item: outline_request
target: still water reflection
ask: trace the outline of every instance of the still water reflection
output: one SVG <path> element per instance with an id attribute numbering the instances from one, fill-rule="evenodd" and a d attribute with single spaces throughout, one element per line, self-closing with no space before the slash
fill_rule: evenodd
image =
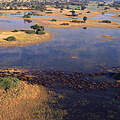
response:
<path id="1" fill-rule="evenodd" d="M 118 29 L 112 29 L 92 28 L 85 29 L 79 28 L 81 29 L 47 29 L 55 34 L 54 35 L 54 36 L 50 42 L 47 42 L 40 44 L 33 45 L 25 47 L 16 47 L 0 48 L 0 67 L 11 67 L 16 66 L 26 68 L 41 69 L 46 70 L 55 69 L 61 71 L 94 71 L 100 69 L 101 65 L 105 65 L 109 67 L 116 66 L 120 65 L 120 30 Z M 106 38 L 102 36 L 104 35 L 109 35 L 114 36 L 111 38 Z"/>
<path id="2" fill-rule="evenodd" d="M 31 21 L 33 22 L 26 22 L 26 20 L 24 19 L 12 19 L 0 18 L 0 30 L 7 30 L 20 29 L 30 29 L 30 26 L 35 22 Z"/>

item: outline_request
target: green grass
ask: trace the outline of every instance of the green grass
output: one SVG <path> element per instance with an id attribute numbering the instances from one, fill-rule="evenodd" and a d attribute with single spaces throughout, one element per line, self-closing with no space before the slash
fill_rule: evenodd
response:
<path id="1" fill-rule="evenodd" d="M 111 23 L 111 21 L 109 20 L 102 20 L 101 23 Z"/>
<path id="2" fill-rule="evenodd" d="M 49 20 L 51 21 L 55 21 L 56 22 L 58 20 L 54 19 Z"/>
<path id="3" fill-rule="evenodd" d="M 16 38 L 14 36 L 10 36 L 5 39 L 8 41 L 16 41 Z"/>
<path id="4" fill-rule="evenodd" d="M 33 30 L 26 30 L 24 31 L 28 34 L 35 34 L 35 31 Z"/>
<path id="5" fill-rule="evenodd" d="M 40 34 L 45 34 L 45 32 L 43 31 L 37 31 L 36 34 L 42 35 Z"/>
<path id="6" fill-rule="evenodd" d="M 59 24 L 62 25 L 69 25 L 69 23 L 61 23 L 63 24 Z"/>
<path id="7" fill-rule="evenodd" d="M 70 22 L 78 23 L 82 23 L 82 21 L 76 20 L 71 20 Z"/>
<path id="8" fill-rule="evenodd" d="M 19 79 L 12 77 L 0 77 L 0 88 L 1 88 L 7 91 L 9 89 L 17 87 L 19 82 Z"/>

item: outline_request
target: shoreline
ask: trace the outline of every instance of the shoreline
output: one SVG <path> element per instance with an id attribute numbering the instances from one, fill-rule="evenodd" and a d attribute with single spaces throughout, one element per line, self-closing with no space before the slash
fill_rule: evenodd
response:
<path id="1" fill-rule="evenodd" d="M 52 21 L 49 21 L 54 18 L 26 18 L 24 19 L 32 20 L 36 23 L 44 26 L 50 28 L 57 28 L 61 29 L 64 28 L 62 29 L 67 28 L 80 28 L 84 27 L 97 28 L 108 28 L 119 29 L 120 27 L 120 23 L 116 22 L 113 22 L 113 21 L 110 23 L 98 23 L 103 20 L 87 20 L 87 22 L 85 23 L 74 23 L 69 21 L 73 20 L 75 19 L 55 19 L 57 20 L 56 22 Z M 22 19 L 24 18 L 18 17 L 11 17 L 7 16 L 3 16 L 0 18 L 12 19 L 10 18 L 15 19 Z M 63 23 L 69 23 L 69 25 L 59 25 Z M 80 21 L 82 20 L 77 20 Z"/>
<path id="2" fill-rule="evenodd" d="M 85 23 L 78 23 L 70 22 L 71 20 L 75 20 L 73 19 L 60 19 L 56 18 L 57 21 L 56 22 L 54 21 L 49 21 L 53 19 L 54 18 L 37 18 L 33 17 L 35 18 L 26 18 L 24 19 L 32 20 L 36 23 L 42 25 L 46 26 L 44 27 L 53 28 L 60 28 L 58 29 L 64 28 L 62 29 L 67 28 L 79 28 L 83 27 L 98 28 L 108 28 L 119 29 L 120 27 L 120 23 L 112 21 L 110 22 L 112 23 L 98 23 L 103 20 L 87 20 L 87 22 Z M 1 16 L 1 18 L 14 19 L 23 19 L 25 18 L 17 17 Z M 59 25 L 63 23 L 69 23 L 69 25 Z M 74 19 L 80 21 L 82 20 Z"/>

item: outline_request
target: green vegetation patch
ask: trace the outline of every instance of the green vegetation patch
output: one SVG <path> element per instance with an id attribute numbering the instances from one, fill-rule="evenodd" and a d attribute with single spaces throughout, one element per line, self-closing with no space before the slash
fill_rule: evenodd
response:
<path id="1" fill-rule="evenodd" d="M 100 21 L 100 23 L 111 23 L 111 21 L 109 20 L 104 20 Z"/>
<path id="2" fill-rule="evenodd" d="M 45 12 L 48 14 L 52 14 L 54 12 Z"/>
<path id="3" fill-rule="evenodd" d="M 26 30 L 24 31 L 28 34 L 35 34 L 35 31 L 33 30 Z"/>
<path id="4" fill-rule="evenodd" d="M 35 31 L 44 31 L 44 26 L 40 26 L 37 24 L 33 25 L 32 24 L 31 29 L 33 29 Z"/>
<path id="5" fill-rule="evenodd" d="M 10 36 L 4 40 L 11 41 L 16 41 L 16 38 L 13 36 Z"/>
<path id="6" fill-rule="evenodd" d="M 43 31 L 35 31 L 37 32 L 35 33 L 40 35 L 41 34 L 45 34 L 45 32 Z"/>
<path id="7" fill-rule="evenodd" d="M 22 17 L 24 18 L 31 18 L 31 15 L 27 14 Z"/>
<path id="8" fill-rule="evenodd" d="M 74 20 L 69 21 L 71 22 L 78 23 L 82 23 L 84 21 Z"/>
<path id="9" fill-rule="evenodd" d="M 54 19 L 49 20 L 51 21 L 55 21 L 56 22 L 58 20 Z"/>
<path id="10" fill-rule="evenodd" d="M 18 32 L 18 30 L 14 29 L 16 30 L 11 31 L 14 32 Z"/>
<path id="11" fill-rule="evenodd" d="M 69 23 L 61 23 L 63 24 L 59 24 L 62 25 L 69 25 Z"/>
<path id="12" fill-rule="evenodd" d="M 4 88 L 2 89 L 6 90 L 17 87 L 19 83 L 19 79 L 12 77 L 0 77 L 0 88 Z"/>

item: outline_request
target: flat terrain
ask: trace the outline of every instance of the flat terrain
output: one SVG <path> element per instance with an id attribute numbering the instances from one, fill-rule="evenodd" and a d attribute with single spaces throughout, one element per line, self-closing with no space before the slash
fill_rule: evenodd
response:
<path id="1" fill-rule="evenodd" d="M 25 45 L 40 43 L 45 42 L 50 40 L 50 33 L 46 32 L 46 33 L 42 35 L 32 34 L 28 34 L 24 32 L 18 31 L 20 32 L 16 32 L 4 31 L 5 32 L 0 32 L 0 46 L 27 46 Z M 10 36 L 14 36 L 16 39 L 16 41 L 8 41 L 4 39 Z"/>
<path id="2" fill-rule="evenodd" d="M 84 27 L 88 27 L 95 28 L 93 27 L 100 28 L 120 28 L 120 23 L 115 22 L 107 23 L 99 23 L 103 20 L 87 20 L 87 22 L 85 23 L 78 23 L 70 22 L 74 19 L 55 19 L 58 21 L 51 21 L 51 19 L 49 18 L 33 18 L 33 20 L 34 20 L 38 23 L 43 25 L 47 27 L 54 28 L 77 28 Z M 60 25 L 63 23 L 69 23 L 69 25 Z M 80 21 L 82 20 L 78 20 L 76 21 Z"/>

